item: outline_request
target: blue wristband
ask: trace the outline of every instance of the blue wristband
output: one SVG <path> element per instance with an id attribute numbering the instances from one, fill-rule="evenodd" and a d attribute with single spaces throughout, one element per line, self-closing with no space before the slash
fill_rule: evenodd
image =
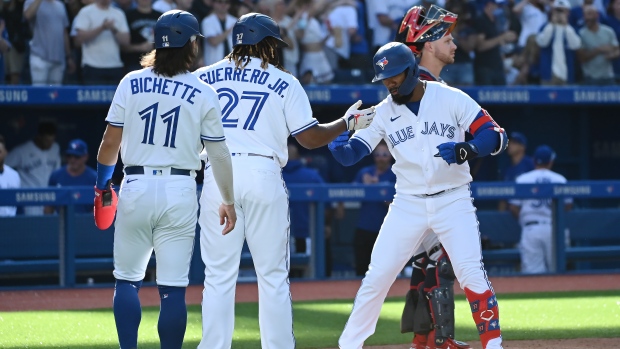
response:
<path id="1" fill-rule="evenodd" d="M 97 189 L 103 190 L 106 189 L 106 186 L 108 182 L 111 178 L 113 174 L 115 167 L 115 165 L 104 165 L 98 162 L 97 163 L 97 176 L 96 185 Z"/>

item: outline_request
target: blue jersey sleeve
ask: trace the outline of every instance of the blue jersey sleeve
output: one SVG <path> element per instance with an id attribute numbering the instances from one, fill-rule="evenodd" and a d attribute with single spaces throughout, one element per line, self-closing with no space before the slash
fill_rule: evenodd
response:
<path id="1" fill-rule="evenodd" d="M 478 157 L 486 156 L 492 153 L 498 146 L 500 134 L 492 129 L 485 129 L 478 132 L 476 136 L 468 143 L 474 144 L 478 150 Z"/>
<path id="2" fill-rule="evenodd" d="M 330 146 L 329 149 L 336 160 L 341 164 L 345 166 L 350 166 L 360 161 L 364 157 L 369 154 L 368 147 L 359 140 L 354 138 L 350 138 L 346 144 L 335 146 L 334 147 Z"/>

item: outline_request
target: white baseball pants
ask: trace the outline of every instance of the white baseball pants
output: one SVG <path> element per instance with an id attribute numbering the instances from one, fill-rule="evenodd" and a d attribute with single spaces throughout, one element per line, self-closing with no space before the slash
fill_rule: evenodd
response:
<path id="1" fill-rule="evenodd" d="M 199 221 L 201 229 L 200 241 L 202 258 L 205 265 L 205 278 L 202 305 L 202 340 L 197 348 L 204 349 L 226 349 L 231 348 L 234 327 L 235 291 L 243 242 L 247 241 L 253 260 L 258 279 L 259 299 L 259 321 L 261 337 L 261 348 L 266 349 L 292 349 L 296 346 L 293 331 L 292 306 L 288 277 L 289 267 L 289 236 L 288 197 L 279 164 L 274 160 L 259 156 L 237 155 L 232 158 L 237 221 L 235 229 L 227 235 L 222 236 L 222 228 L 219 224 L 218 208 L 222 200 L 211 170 L 206 169 L 202 193 L 200 200 L 201 207 Z"/>
<path id="2" fill-rule="evenodd" d="M 426 198 L 410 195 L 396 194 L 381 228 L 372 252 L 370 266 L 356 296 L 350 317 L 339 340 L 339 346 L 343 349 L 361 349 L 364 341 L 374 333 L 382 305 L 390 287 L 415 250 L 420 246 L 427 230 L 431 229 L 436 233 L 451 259 L 456 276 L 462 288 L 467 288 L 477 293 L 481 294 L 492 289 L 483 267 L 478 224 L 468 184 L 433 197 Z M 492 341 L 487 348 L 501 348 L 501 338 Z"/>
<path id="3" fill-rule="evenodd" d="M 198 206 L 196 198 L 196 182 L 192 176 L 174 175 L 126 175 L 121 185 L 119 195 L 114 234 L 114 278 L 123 280 L 138 281 L 144 279 L 146 268 L 154 250 L 156 258 L 156 281 L 158 285 L 185 287 L 189 284 L 188 275 L 193 252 Z"/>

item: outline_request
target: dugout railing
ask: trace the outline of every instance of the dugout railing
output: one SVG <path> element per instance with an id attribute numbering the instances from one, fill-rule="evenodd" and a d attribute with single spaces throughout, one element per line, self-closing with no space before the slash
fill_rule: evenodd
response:
<path id="1" fill-rule="evenodd" d="M 81 270 L 112 270 L 112 253 L 113 227 L 106 231 L 100 231 L 95 227 L 91 214 L 75 214 L 75 205 L 93 203 L 92 187 L 51 188 L 11 190 L 0 190 L 0 206 L 52 205 L 61 208 L 58 216 L 19 216 L 0 219 L 0 233 L 4 241 L 0 246 L 0 274 L 15 274 L 57 272 L 59 276 L 59 286 L 72 287 L 76 285 L 76 273 Z M 551 199 L 554 204 L 555 273 L 565 273 L 568 261 L 608 259 L 617 261 L 620 257 L 620 212 L 617 208 L 607 209 L 583 209 L 565 212 L 563 208 L 565 198 L 610 199 L 620 199 L 620 181 L 577 181 L 562 185 L 543 184 L 537 185 L 521 185 L 499 182 L 472 183 L 471 188 L 473 197 L 477 200 L 499 200 L 526 198 L 543 200 Z M 334 202 L 351 201 L 390 201 L 394 194 L 393 187 L 382 185 L 325 184 L 321 185 L 292 185 L 288 187 L 291 201 L 309 202 L 311 217 L 311 232 L 313 241 L 324 241 L 325 206 Z M 495 238 L 513 243 L 518 240 L 518 227 L 507 212 L 478 211 L 482 232 Z M 308 265 L 309 277 L 319 279 L 325 278 L 325 244 L 313 243 L 311 255 L 291 255 L 291 265 Z M 519 263 L 519 251 L 509 243 L 503 248 L 483 251 L 485 263 L 502 262 Z M 198 252 L 194 251 L 191 274 L 192 283 L 200 283 L 203 269 Z M 579 246 L 566 246 L 565 241 L 565 228 L 571 226 L 571 237 Z M 251 256 L 245 253 L 241 261 L 241 266 L 251 266 Z M 588 246 L 597 241 L 609 242 L 602 246 Z M 609 263 L 610 269 L 620 269 L 618 263 Z"/>

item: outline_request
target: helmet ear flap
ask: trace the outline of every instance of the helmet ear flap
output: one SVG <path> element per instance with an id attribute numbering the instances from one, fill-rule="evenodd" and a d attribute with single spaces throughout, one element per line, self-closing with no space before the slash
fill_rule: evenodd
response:
<path id="1" fill-rule="evenodd" d="M 399 94 L 405 96 L 411 93 L 417 85 L 419 80 L 418 81 L 419 75 L 419 68 L 417 63 L 413 62 L 407 69 L 405 72 L 406 74 L 405 78 L 398 91 Z"/>

